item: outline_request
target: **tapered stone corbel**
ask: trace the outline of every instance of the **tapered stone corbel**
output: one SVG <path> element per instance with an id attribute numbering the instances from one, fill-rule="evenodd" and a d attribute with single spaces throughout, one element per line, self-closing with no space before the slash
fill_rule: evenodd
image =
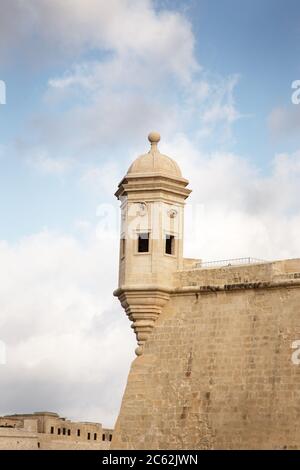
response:
<path id="1" fill-rule="evenodd" d="M 164 306 L 169 299 L 170 295 L 167 291 L 161 290 L 131 289 L 130 290 L 124 289 L 117 289 L 113 294 L 118 297 L 121 304 L 132 323 L 131 327 L 132 327 L 136 335 L 138 346 L 135 351 L 136 355 L 139 356 L 143 354 L 143 346 L 147 340 L 154 326 L 155 322 L 162 311 Z"/>

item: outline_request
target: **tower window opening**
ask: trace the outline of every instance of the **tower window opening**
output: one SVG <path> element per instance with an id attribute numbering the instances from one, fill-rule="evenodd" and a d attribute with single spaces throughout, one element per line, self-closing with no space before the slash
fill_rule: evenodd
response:
<path id="1" fill-rule="evenodd" d="M 77 436 L 80 437 L 80 429 L 77 429 Z"/>
<path id="2" fill-rule="evenodd" d="M 51 434 L 54 434 L 54 428 L 55 427 L 51 426 L 51 431 L 50 429 Z"/>
<path id="3" fill-rule="evenodd" d="M 105 434 L 102 434 L 102 441 L 105 441 Z"/>
<path id="4" fill-rule="evenodd" d="M 67 434 L 66 433 L 66 428 L 63 428 L 63 435 Z"/>
<path id="5" fill-rule="evenodd" d="M 145 253 L 149 252 L 149 233 L 140 233 L 138 236 L 138 252 L 141 253 Z"/>
<path id="6" fill-rule="evenodd" d="M 57 432 L 58 430 L 58 435 L 62 434 L 61 433 L 61 429 L 59 427 L 58 429 Z"/>
<path id="7" fill-rule="evenodd" d="M 97 440 L 97 433 L 94 433 L 94 440 Z"/>
<path id="8" fill-rule="evenodd" d="M 87 438 L 89 441 L 91 436 L 90 432 L 88 432 L 87 437 Z"/>
<path id="9" fill-rule="evenodd" d="M 121 258 L 124 258 L 125 257 L 126 241 L 126 240 L 123 236 L 121 239 Z"/>
<path id="10" fill-rule="evenodd" d="M 175 239 L 173 235 L 166 235 L 165 244 L 165 253 L 171 255 L 175 254 L 174 253 L 174 245 Z"/>
<path id="11" fill-rule="evenodd" d="M 67 432 L 68 436 L 72 435 L 71 434 L 71 430 L 69 428 Z"/>
<path id="12" fill-rule="evenodd" d="M 112 435 L 110 433 L 109 437 L 109 441 L 112 441 Z"/>

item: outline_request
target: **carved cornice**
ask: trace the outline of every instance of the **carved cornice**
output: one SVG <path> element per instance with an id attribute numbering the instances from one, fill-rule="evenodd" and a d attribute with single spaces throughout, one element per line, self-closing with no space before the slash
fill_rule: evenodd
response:
<path id="1" fill-rule="evenodd" d="M 132 288 L 128 289 L 119 288 L 113 294 L 119 298 L 121 304 L 132 323 L 132 327 L 136 335 L 138 346 L 135 351 L 138 356 L 143 353 L 143 346 L 152 330 L 155 322 L 161 313 L 164 306 L 169 299 L 169 293 L 164 289 L 147 289 L 140 288 L 136 289 Z"/>
<path id="2" fill-rule="evenodd" d="M 150 192 L 164 192 L 177 195 L 185 199 L 190 195 L 191 190 L 186 188 L 188 182 L 186 179 L 182 178 L 167 176 L 163 174 L 155 173 L 151 174 L 141 174 L 138 176 L 134 176 L 126 175 L 118 185 L 118 189 L 115 195 L 118 199 L 123 196 L 129 193 Z"/>

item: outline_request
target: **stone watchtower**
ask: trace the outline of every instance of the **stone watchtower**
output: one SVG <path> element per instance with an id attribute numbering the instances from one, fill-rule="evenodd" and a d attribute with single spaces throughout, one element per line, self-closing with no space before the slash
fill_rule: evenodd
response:
<path id="1" fill-rule="evenodd" d="M 184 203 L 190 192 L 175 162 L 158 151 L 159 134 L 150 133 L 151 148 L 149 153 L 137 158 L 118 187 L 117 196 L 122 201 L 122 220 L 119 289 L 115 292 L 133 323 L 139 346 L 136 352 L 138 356 L 132 363 L 112 441 L 111 449 L 300 449 L 300 349 L 298 350 L 300 334 L 300 259 L 267 262 L 261 261 L 229 260 L 225 263 L 207 264 L 182 257 Z"/>
<path id="2" fill-rule="evenodd" d="M 164 306 L 168 302 L 170 293 L 172 289 L 172 273 L 183 268 L 183 225 L 185 200 L 189 195 L 191 191 L 187 189 L 188 181 L 184 179 L 176 162 L 167 156 L 160 153 L 158 146 L 160 135 L 153 131 L 148 137 L 151 145 L 149 152 L 138 157 L 132 164 L 119 185 L 115 195 L 121 202 L 121 226 L 119 276 L 119 287 L 114 293 L 119 299 L 133 325 L 139 346 L 136 350 L 136 355 L 141 355 L 143 351 L 143 346 Z"/>

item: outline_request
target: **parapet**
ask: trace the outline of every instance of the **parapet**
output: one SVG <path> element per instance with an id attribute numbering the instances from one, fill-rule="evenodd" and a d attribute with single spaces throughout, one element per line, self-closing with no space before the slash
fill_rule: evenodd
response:
<path id="1" fill-rule="evenodd" d="M 186 287 L 196 290 L 230 290 L 230 288 L 254 288 L 275 287 L 282 284 L 287 285 L 292 285 L 300 282 L 300 259 L 287 260 L 270 262 L 251 263 L 237 266 L 231 265 L 219 267 L 219 266 L 204 268 L 201 267 L 181 270 L 174 273 L 174 284 L 175 290 Z"/>

